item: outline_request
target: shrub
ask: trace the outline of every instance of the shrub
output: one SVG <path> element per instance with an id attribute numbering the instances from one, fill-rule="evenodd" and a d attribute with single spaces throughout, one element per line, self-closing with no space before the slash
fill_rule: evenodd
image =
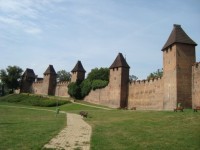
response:
<path id="1" fill-rule="evenodd" d="M 91 85 L 93 90 L 98 89 L 100 89 L 106 87 L 108 85 L 108 81 L 102 80 L 93 80 L 92 85 Z"/>
<path id="2" fill-rule="evenodd" d="M 91 85 L 92 85 L 91 81 L 87 79 L 83 81 L 80 86 L 81 86 L 81 96 L 84 97 L 88 95 L 92 87 Z"/>
<path id="3" fill-rule="evenodd" d="M 91 80 L 89 81 L 98 80 L 104 80 L 109 81 L 109 69 L 107 68 L 103 68 L 97 69 L 99 68 L 94 68 L 94 70 L 93 68 L 89 74 L 88 73 L 87 79 Z"/>
<path id="4" fill-rule="evenodd" d="M 81 99 L 82 98 L 81 93 L 80 83 L 78 82 L 73 82 L 69 84 L 68 87 L 68 92 L 70 96 L 76 99 Z"/>
<path id="5" fill-rule="evenodd" d="M 57 106 L 58 103 L 58 106 L 68 103 L 69 103 L 71 102 L 62 100 L 54 99 L 50 99 L 46 97 L 43 97 L 35 95 L 19 94 L 12 94 L 10 95 L 6 95 L 8 96 L 1 97 L 0 101 L 4 101 L 14 103 L 18 103 L 26 105 L 36 106 L 47 107 L 52 107 Z"/>

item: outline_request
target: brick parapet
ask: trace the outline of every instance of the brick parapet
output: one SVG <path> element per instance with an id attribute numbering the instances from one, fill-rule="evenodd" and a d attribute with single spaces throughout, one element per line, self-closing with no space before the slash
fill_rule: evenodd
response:
<path id="1" fill-rule="evenodd" d="M 193 64 L 192 67 L 195 71 L 196 70 L 200 69 L 200 62 L 197 62 Z"/>
<path id="2" fill-rule="evenodd" d="M 161 80 L 163 79 L 161 78 L 153 78 L 155 79 L 145 80 L 141 80 L 133 81 L 129 82 L 129 85 L 132 86 L 143 84 L 155 83 L 160 81 Z"/>
<path id="3" fill-rule="evenodd" d="M 62 82 L 57 82 L 57 86 L 68 85 L 69 85 L 70 82 L 68 81 L 60 81 Z"/>

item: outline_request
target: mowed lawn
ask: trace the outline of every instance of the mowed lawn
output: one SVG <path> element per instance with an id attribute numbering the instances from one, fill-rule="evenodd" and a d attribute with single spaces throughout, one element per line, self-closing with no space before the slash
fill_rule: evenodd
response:
<path id="1" fill-rule="evenodd" d="M 191 110 L 184 110 L 184 112 L 162 111 L 145 111 L 113 110 L 106 110 L 70 103 L 63 105 L 59 108 L 63 111 L 74 113 L 78 113 L 81 111 L 87 111 L 90 115 L 84 120 L 89 123 L 92 127 L 91 150 L 127 150 L 142 149 L 175 150 L 200 150 L 200 111 L 196 113 Z M 0 149 L 40 149 L 43 144 L 44 144 L 65 125 L 65 117 L 60 113 L 56 119 L 54 113 L 45 111 L 29 110 L 24 110 L 15 108 L 8 108 L 0 106 Z M 0 102 L 0 105 L 5 105 L 5 102 Z M 51 107 L 46 109 L 56 109 Z"/>
<path id="2" fill-rule="evenodd" d="M 152 150 L 191 150 L 200 150 L 200 111 L 196 113 L 191 109 L 184 110 L 184 112 L 162 111 L 140 111 L 118 110 L 105 110 L 90 108 L 85 106 L 70 104 L 61 106 L 62 109 L 66 111 L 71 112 L 77 113 L 82 110 L 89 112 L 89 117 L 85 120 L 92 126 L 93 132 L 92 130 L 91 149 L 94 150 Z"/>
<path id="3" fill-rule="evenodd" d="M 0 103 L 0 150 L 37 150 L 42 149 L 43 145 L 46 143 L 60 131 L 66 124 L 66 115 L 64 114 L 59 114 L 59 116 L 55 117 L 55 112 L 51 112 L 40 110 L 35 110 L 20 108 L 16 108 L 22 106 L 12 104 L 9 106 L 18 106 L 16 107 L 8 107 Z"/>

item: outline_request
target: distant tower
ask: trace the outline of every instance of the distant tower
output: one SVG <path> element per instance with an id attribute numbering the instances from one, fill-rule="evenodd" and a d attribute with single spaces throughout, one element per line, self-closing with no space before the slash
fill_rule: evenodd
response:
<path id="1" fill-rule="evenodd" d="M 82 65 L 81 61 L 78 61 L 74 68 L 73 68 L 71 72 L 72 72 L 71 82 L 82 81 L 85 79 L 85 72 L 86 72 Z"/>
<path id="2" fill-rule="evenodd" d="M 191 108 L 192 104 L 192 64 L 194 64 L 196 60 L 195 59 L 195 46 L 197 45 L 184 31 L 181 27 L 180 25 L 174 25 L 174 27 L 167 41 L 162 49 L 163 53 L 163 68 L 164 76 L 163 74 L 164 82 L 164 103 L 163 105 L 164 109 L 172 109 L 176 107 L 177 103 L 180 103 L 185 107 Z"/>
<path id="3" fill-rule="evenodd" d="M 45 72 L 44 72 L 43 87 L 43 94 L 49 95 L 53 95 L 55 94 L 56 80 L 57 75 L 53 67 L 53 65 L 49 65 L 49 66 Z"/>
<path id="4" fill-rule="evenodd" d="M 110 69 L 109 85 L 110 91 L 110 99 L 117 107 L 121 107 L 122 108 L 127 107 L 128 91 L 129 73 L 129 68 L 130 68 L 126 61 L 121 53 L 119 53 L 112 65 L 111 65 L 109 69 Z"/>
<path id="5" fill-rule="evenodd" d="M 34 71 L 31 69 L 27 68 L 23 75 L 22 76 L 21 85 L 20 89 L 20 93 L 31 93 L 32 91 L 32 84 L 35 80 L 36 77 Z"/>

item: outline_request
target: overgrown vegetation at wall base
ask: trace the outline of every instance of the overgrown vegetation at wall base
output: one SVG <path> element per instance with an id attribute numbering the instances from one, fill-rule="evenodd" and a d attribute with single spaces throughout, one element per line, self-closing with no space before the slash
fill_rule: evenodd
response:
<path id="1" fill-rule="evenodd" d="M 21 104 L 34 106 L 49 107 L 53 107 L 58 105 L 58 106 L 68 103 L 70 103 L 70 101 L 67 101 L 55 99 L 51 99 L 47 97 L 44 97 L 36 95 L 20 94 L 10 94 L 12 95 L 8 95 L 0 98 L 0 101 L 3 101 L 13 103 L 17 103 Z"/>
<path id="2" fill-rule="evenodd" d="M 94 90 L 103 88 L 107 86 L 109 82 L 109 69 L 107 68 L 103 68 L 97 69 L 99 68 L 95 68 L 91 70 L 91 71 L 88 75 L 86 79 L 82 81 L 77 80 L 77 81 L 68 85 L 68 92 L 70 96 L 76 99 L 82 99 L 89 94 L 92 89 Z"/>
<path id="3" fill-rule="evenodd" d="M 76 82 L 73 82 L 68 85 L 68 92 L 70 96 L 76 99 L 82 99 L 89 94 L 90 91 L 93 90 L 100 89 L 106 87 L 108 85 L 108 81 L 104 80 L 95 80 L 91 81 L 88 79 L 86 79 L 80 83 L 80 81 Z"/>

